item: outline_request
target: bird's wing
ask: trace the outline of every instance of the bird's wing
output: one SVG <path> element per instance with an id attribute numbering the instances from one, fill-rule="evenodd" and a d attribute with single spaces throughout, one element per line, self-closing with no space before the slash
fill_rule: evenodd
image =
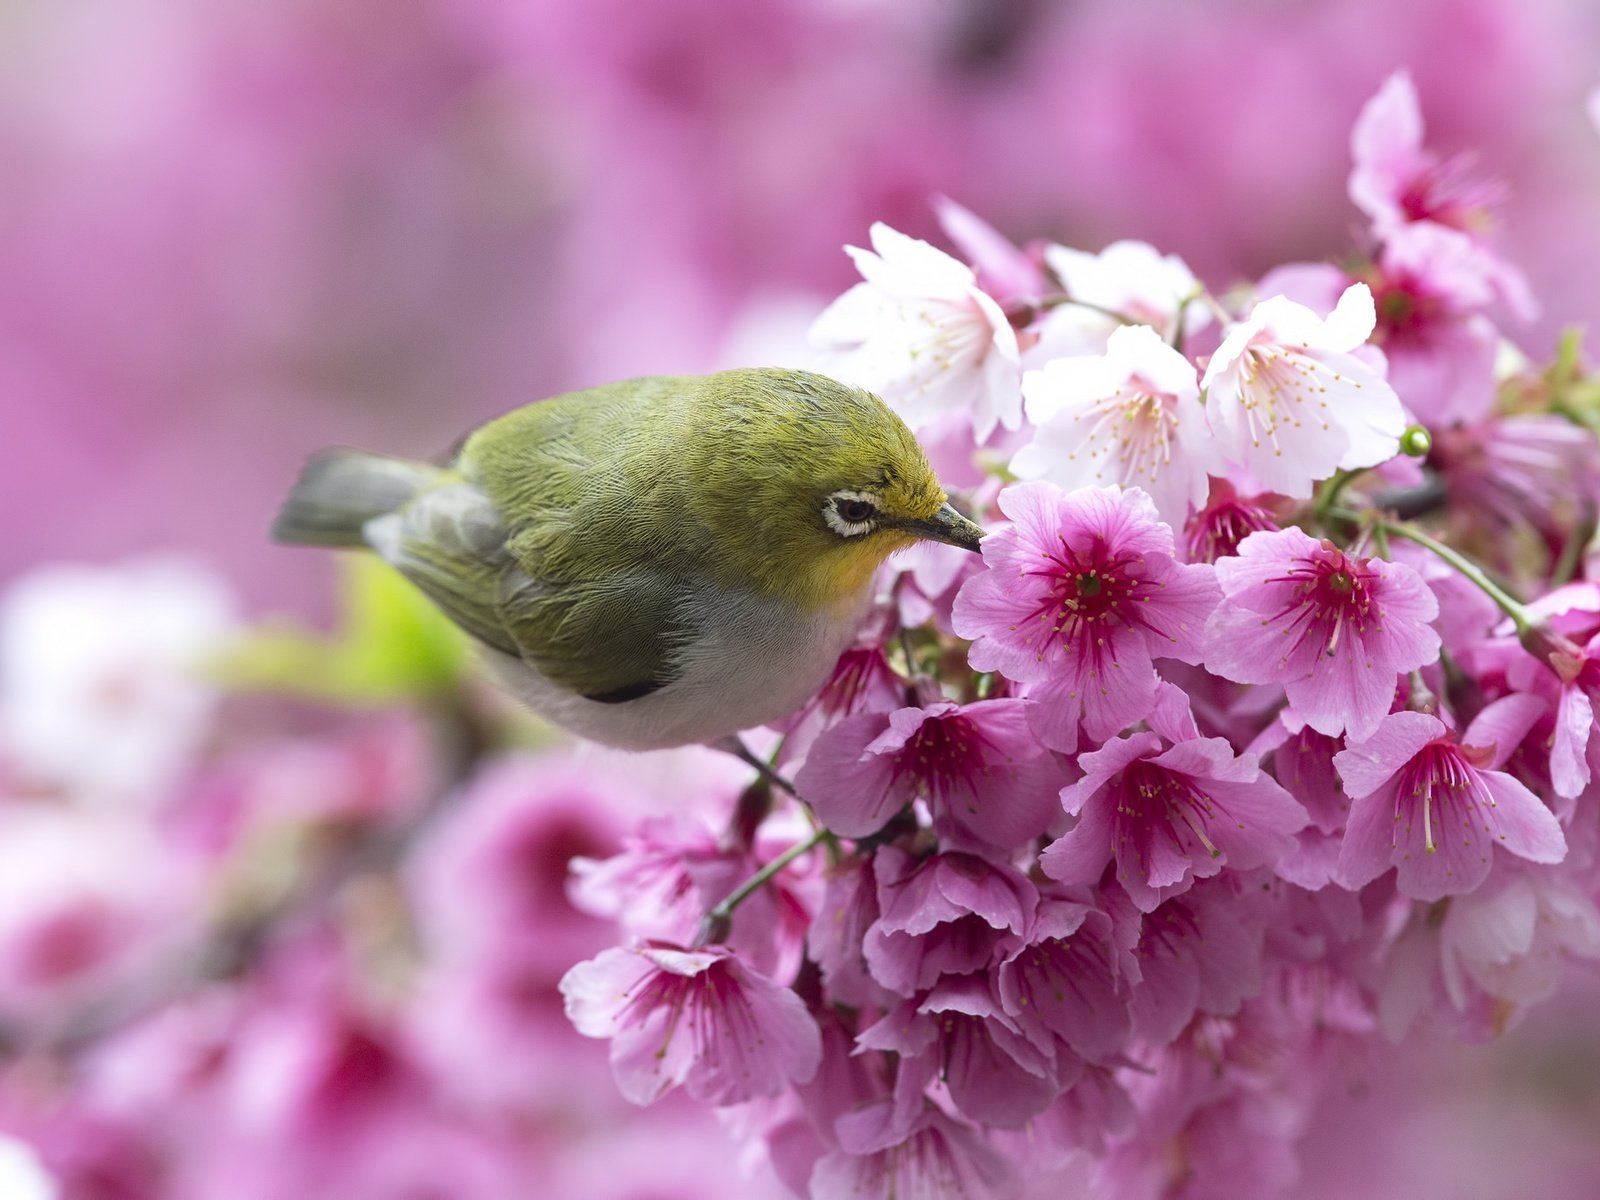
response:
<path id="1" fill-rule="evenodd" d="M 676 641 L 673 619 L 684 584 L 674 577 L 646 569 L 602 578 L 540 579 L 526 570 L 507 544 L 515 541 L 489 497 L 473 483 L 458 479 L 427 490 L 396 512 L 367 524 L 367 542 L 469 634 L 501 652 L 524 659 L 546 679 L 590 699 L 610 703 L 640 698 L 674 679 Z"/>
<path id="2" fill-rule="evenodd" d="M 678 674 L 676 660 L 682 632 L 674 619 L 681 608 L 684 586 L 681 580 L 654 571 L 636 570 L 624 575 L 556 582 L 536 579 L 518 568 L 502 575 L 498 608 L 519 652 L 548 679 L 590 699 L 606 703 L 618 703 L 642 697 L 670 683 Z"/>
<path id="3" fill-rule="evenodd" d="M 506 531 L 497 511 L 484 493 L 472 484 L 457 479 L 428 489 L 393 513 L 368 522 L 364 529 L 366 542 L 464 630 L 493 648 L 514 656 L 520 653 L 495 604 L 502 574 L 511 564 L 505 546 Z"/>

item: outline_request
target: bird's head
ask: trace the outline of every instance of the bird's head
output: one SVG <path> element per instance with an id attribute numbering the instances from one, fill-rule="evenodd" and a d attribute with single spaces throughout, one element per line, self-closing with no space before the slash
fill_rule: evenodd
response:
<path id="1" fill-rule="evenodd" d="M 879 398 L 822 376 L 796 371 L 728 372 L 739 376 L 737 418 L 725 430 L 719 470 L 737 474 L 737 489 L 744 497 L 741 519 L 727 533 L 745 571 L 758 576 L 769 590 L 784 590 L 815 606 L 858 594 L 888 554 L 925 539 L 976 551 L 985 531 L 954 509 L 911 431 Z M 713 489 L 726 497 L 728 487 Z"/>

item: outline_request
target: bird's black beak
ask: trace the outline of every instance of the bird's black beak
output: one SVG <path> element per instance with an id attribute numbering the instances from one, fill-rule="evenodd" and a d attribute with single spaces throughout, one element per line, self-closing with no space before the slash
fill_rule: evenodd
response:
<path id="1" fill-rule="evenodd" d="M 933 540 L 975 552 L 979 551 L 979 542 L 985 535 L 985 530 L 958 512 L 948 501 L 928 519 L 906 521 L 900 527 L 919 538 Z"/>

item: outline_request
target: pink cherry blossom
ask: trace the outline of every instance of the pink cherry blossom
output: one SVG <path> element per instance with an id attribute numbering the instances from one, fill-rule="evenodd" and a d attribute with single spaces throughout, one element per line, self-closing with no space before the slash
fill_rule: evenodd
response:
<path id="1" fill-rule="evenodd" d="M 981 548 L 988 571 L 968 581 L 957 596 L 952 620 L 957 633 L 973 640 L 968 659 L 975 670 L 994 671 L 1031 686 L 1035 730 L 1047 746 L 1070 754 L 1078 748 L 1080 730 L 1096 741 L 1111 736 L 1147 715 L 1155 701 L 1157 679 L 1152 659 L 1166 656 L 1196 663 L 1202 655 L 1201 632 L 1218 596 L 1210 565 L 1175 563 L 1172 530 L 1159 522 L 1150 498 L 1138 490 L 1084 488 L 1068 495 L 1044 482 L 1009 487 L 999 495 L 1000 508 L 1014 523 L 987 536 Z"/>
<path id="2" fill-rule="evenodd" d="M 942 975 L 985 971 L 1001 962 L 1026 940 L 1039 896 L 1034 885 L 1013 868 L 964 853 L 943 853 L 918 861 L 892 845 L 877 849 L 874 862 L 880 915 L 866 932 L 864 952 L 871 975 L 881 985 L 905 997 L 933 986 Z"/>
<path id="3" fill-rule="evenodd" d="M 1193 738 L 1168 747 L 1155 733 L 1143 732 L 1115 740 L 1079 759 L 1085 777 L 1061 792 L 1065 808 L 1080 817 L 1078 825 L 1045 850 L 1040 861 L 1046 873 L 1063 882 L 1086 884 L 1096 882 L 1109 861 L 1116 861 L 1116 878 L 1142 912 L 1153 911 L 1165 898 L 1182 893 L 1197 879 L 1217 875 L 1223 868 L 1246 869 L 1272 864 L 1295 851 L 1293 835 L 1307 824 L 1307 812 L 1258 766 L 1253 756 L 1236 757 L 1224 738 Z"/>
<path id="4" fill-rule="evenodd" d="M 1364 283 L 1350 286 L 1325 321 L 1308 308 L 1278 295 L 1256 304 L 1244 321 L 1229 327 L 1202 380 L 1207 412 L 1222 455 L 1250 472 L 1263 488 L 1293 497 L 1309 497 L 1314 483 L 1338 471 L 1374 466 L 1394 456 L 1407 420 L 1400 400 L 1381 374 L 1355 353 L 1374 332 L 1376 318 L 1372 294 Z"/>
<path id="5" fill-rule="evenodd" d="M 1190 509 L 1205 502 L 1208 474 L 1222 472 L 1222 461 L 1214 456 L 1194 365 L 1146 325 L 1120 326 L 1111 334 L 1103 355 L 1054 358 L 1038 370 L 1025 373 L 1022 385 L 1028 419 L 1035 427 L 1034 438 L 1012 457 L 1010 468 L 1021 479 L 1047 479 L 1069 491 L 1077 487 L 1115 484 L 1143 488 L 1151 497 L 1163 521 L 1180 529 Z"/>
<path id="6" fill-rule="evenodd" d="M 871 227 L 872 250 L 847 247 L 865 281 L 846 292 L 816 320 L 811 339 L 819 346 L 847 352 L 838 373 L 880 394 L 916 430 L 952 413 L 968 414 L 977 441 L 984 441 L 998 424 L 1013 430 L 1021 423 L 1020 356 L 1016 333 L 999 304 L 979 287 L 973 270 L 923 241 L 909 237 L 880 222 Z"/>
<path id="7" fill-rule="evenodd" d="M 1353 802 L 1338 869 L 1343 884 L 1357 889 L 1394 866 L 1399 891 L 1416 899 L 1429 901 L 1474 890 L 1488 876 L 1495 846 L 1533 862 L 1558 863 L 1566 854 L 1566 841 L 1552 812 L 1521 783 L 1495 768 L 1502 760 L 1494 747 L 1476 747 L 1472 727 L 1458 744 L 1438 718 L 1426 713 L 1398 712 L 1385 718 L 1371 737 L 1335 756 L 1334 763 Z"/>
<path id="8" fill-rule="evenodd" d="M 1284 684 L 1291 704 L 1310 727 L 1331 736 L 1348 730 L 1352 741 L 1368 737 L 1392 706 L 1398 676 L 1433 662 L 1441 641 L 1430 624 L 1439 609 L 1432 593 L 1412 569 L 1376 558 L 1359 558 L 1292 527 L 1283 531 L 1253 533 L 1240 544 L 1238 556 L 1219 560 L 1215 571 L 1225 597 L 1206 626 L 1207 670 L 1238 682 Z"/>
<path id="9" fill-rule="evenodd" d="M 580 855 L 571 859 L 571 894 L 574 904 L 588 913 L 612 918 L 631 937 L 684 942 L 693 936 L 706 912 L 786 846 L 763 838 L 757 847 L 743 847 L 713 833 L 704 822 L 684 815 L 647 819 L 625 841 L 621 852 L 603 860 Z M 736 910 L 724 943 L 755 969 L 775 975 L 790 975 L 798 963 L 810 918 L 813 883 L 790 869 Z M 508 881 L 487 871 L 478 885 L 505 889 Z M 542 927 L 536 921 L 522 924 L 521 935 L 537 941 Z"/>
<path id="10" fill-rule="evenodd" d="M 1021 250 L 978 215 L 947 197 L 939 196 L 932 201 L 942 229 L 975 269 L 980 287 L 1003 305 L 1038 298 L 1047 288 L 1042 262 L 1041 248 L 1036 245 Z"/>
<path id="11" fill-rule="evenodd" d="M 1127 945 L 1131 953 L 1131 972 L 1135 980 L 1130 1003 L 1134 1033 L 1156 1045 L 1171 1041 L 1197 1014 L 1230 1015 L 1260 986 L 1268 912 L 1258 888 L 1238 885 L 1231 875 L 1197 882 L 1192 888 L 1143 914 L 1127 899 L 1110 892 L 1107 898 L 1119 945 Z"/>
<path id="12" fill-rule="evenodd" d="M 686 950 L 663 943 L 646 943 L 632 949 L 614 948 L 572 968 L 560 983 L 570 1021 L 585 1036 L 610 1039 L 612 1069 L 623 1095 L 636 1104 L 649 1104 L 680 1083 L 695 1098 L 718 1106 L 777 1094 L 793 1083 L 811 1079 L 822 1055 L 818 1027 L 797 995 L 745 966 L 725 949 Z"/>
<path id="13" fill-rule="evenodd" d="M 819 739 L 794 782 L 825 826 L 852 838 L 871 834 L 914 799 L 925 798 L 932 806 L 935 830 L 955 842 L 1006 850 L 1042 833 L 1056 811 L 1055 798 L 1062 775 L 1052 756 L 1030 735 L 1027 701 L 997 698 L 964 706 L 941 700 L 923 708 L 902 708 L 890 714 L 868 713 L 842 720 Z"/>
<path id="14" fill-rule="evenodd" d="M 861 712 L 890 712 L 905 704 L 905 682 L 892 668 L 880 644 L 865 646 L 858 645 L 843 651 L 828 680 L 794 716 L 777 724 L 785 736 L 778 762 L 782 766 L 804 758 L 817 736 L 838 720 Z"/>

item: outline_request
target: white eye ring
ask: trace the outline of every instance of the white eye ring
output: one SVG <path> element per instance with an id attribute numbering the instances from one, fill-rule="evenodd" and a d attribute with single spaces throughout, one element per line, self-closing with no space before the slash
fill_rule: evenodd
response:
<path id="1" fill-rule="evenodd" d="M 851 538 L 867 533 L 875 528 L 879 497 L 873 493 L 850 490 L 839 490 L 829 496 L 822 509 L 824 520 L 833 531 L 842 537 Z M 838 510 L 840 502 L 860 502 L 871 506 L 874 514 L 866 520 L 848 521 Z"/>

